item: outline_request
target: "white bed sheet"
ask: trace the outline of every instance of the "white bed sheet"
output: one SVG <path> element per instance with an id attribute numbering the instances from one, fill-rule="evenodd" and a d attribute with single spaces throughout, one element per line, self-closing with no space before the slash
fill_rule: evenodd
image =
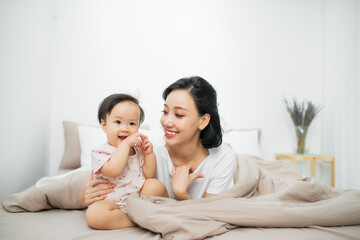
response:
<path id="1" fill-rule="evenodd" d="M 78 240 L 78 239 L 101 240 L 111 239 L 142 240 L 156 240 L 163 239 L 160 235 L 138 227 L 118 230 L 95 230 L 88 227 L 85 220 L 85 210 L 67 210 L 55 209 L 38 212 L 32 212 L 12 213 L 5 211 L 1 206 L 0 211 L 0 239 L 8 240 L 41 239 Z M 254 239 L 281 240 L 285 240 L 289 239 L 296 240 L 317 240 L 321 239 L 330 240 L 353 240 L 360 239 L 360 225 L 355 226 L 331 227 L 324 227 L 290 228 L 237 228 L 220 235 L 206 238 L 212 240 L 224 240 L 245 239 L 250 240 Z"/>

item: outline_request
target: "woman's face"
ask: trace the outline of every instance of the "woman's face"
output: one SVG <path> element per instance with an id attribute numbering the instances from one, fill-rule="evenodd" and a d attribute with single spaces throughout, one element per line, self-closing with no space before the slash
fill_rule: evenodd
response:
<path id="1" fill-rule="evenodd" d="M 193 141 L 200 141 L 200 132 L 199 127 L 202 123 L 202 119 L 197 110 L 193 98 L 187 90 L 179 89 L 177 90 L 173 90 L 167 97 L 164 106 L 163 114 L 160 120 L 165 132 L 166 140 L 166 144 L 170 146 L 175 145 L 186 143 Z"/>

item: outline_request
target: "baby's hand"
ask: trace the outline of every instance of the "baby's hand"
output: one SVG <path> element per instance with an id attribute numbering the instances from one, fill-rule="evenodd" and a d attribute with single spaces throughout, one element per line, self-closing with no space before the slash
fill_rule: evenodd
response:
<path id="1" fill-rule="evenodd" d="M 142 138 L 146 136 L 139 132 L 136 132 L 129 136 L 125 139 L 124 138 L 123 142 L 128 144 L 130 148 L 132 147 L 136 147 L 136 146 L 140 147 L 142 144 Z"/>
<path id="2" fill-rule="evenodd" d="M 150 141 L 147 136 L 143 135 L 142 138 L 142 143 L 141 148 L 146 156 L 147 155 L 154 153 L 153 152 L 153 146 L 151 142 Z"/>

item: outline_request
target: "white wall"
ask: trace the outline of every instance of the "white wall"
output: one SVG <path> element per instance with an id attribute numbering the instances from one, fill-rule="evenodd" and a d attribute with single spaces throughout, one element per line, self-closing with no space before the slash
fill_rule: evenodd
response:
<path id="1" fill-rule="evenodd" d="M 324 79 L 323 96 L 324 100 L 323 137 L 323 143 L 322 150 L 334 156 L 335 156 L 336 186 L 360 189 L 360 180 L 359 176 L 360 164 L 360 156 L 359 152 L 360 140 L 360 134 L 359 123 L 360 119 L 359 110 L 360 103 L 359 88 L 360 79 L 359 70 L 359 32 L 360 18 L 359 1 L 350 0 L 342 1 L 328 0 L 324 6 Z"/>
<path id="2" fill-rule="evenodd" d="M 357 123 L 354 128 L 355 128 L 357 144 L 359 144 L 356 146 L 359 146 L 360 142 L 360 124 L 358 124 L 360 120 L 360 102 L 359 104 L 360 98 L 359 94 L 360 92 L 360 43 L 359 45 L 360 39 L 360 3 L 358 2 L 357 1 L 358 9 L 357 7 L 358 12 L 357 19 L 357 37 L 356 35 L 357 43 L 357 72 L 357 95 L 358 99 L 357 108 L 355 112 L 357 113 Z M 359 185 L 360 183 L 360 174 L 359 176 L 358 171 L 360 168 L 360 160 L 359 162 L 360 156 L 360 148 L 356 147 L 356 156 L 355 161 L 357 161 L 357 163 L 355 167 L 354 168 L 355 173 L 351 175 L 354 176 L 354 180 L 355 184 Z"/>
<path id="3" fill-rule="evenodd" d="M 62 150 L 58 147 L 61 142 L 61 121 L 68 120 L 96 124 L 96 113 L 99 102 L 108 94 L 118 91 L 129 92 L 138 96 L 146 112 L 146 123 L 154 127 L 158 125 L 162 105 L 161 92 L 167 85 L 181 77 L 192 75 L 200 75 L 210 81 L 218 91 L 221 114 L 228 127 L 243 128 L 261 127 L 262 131 L 262 145 L 266 159 L 273 159 L 274 152 L 292 152 L 295 148 L 295 134 L 290 118 L 285 111 L 282 102 L 282 95 L 309 99 L 322 104 L 322 66 L 323 22 L 321 1 L 305 4 L 301 1 L 274 1 L 270 4 L 265 1 L 109 1 L 92 1 L 92 5 L 78 1 L 61 1 L 57 4 L 54 67 L 53 102 L 51 127 L 52 137 L 51 157 L 60 159 Z M 313 122 L 308 139 L 312 152 L 321 152 L 321 116 Z M 50 167 L 51 173 L 56 169 L 58 162 Z"/>
<path id="4" fill-rule="evenodd" d="M 2 15 L 1 28 L 18 29 L 19 34 L 28 29 L 41 27 L 48 36 L 44 38 L 38 35 L 30 36 L 40 42 L 45 56 L 36 56 L 43 67 L 38 73 L 42 75 L 27 88 L 33 90 L 44 84 L 49 91 L 39 93 L 50 97 L 49 102 L 37 107 L 43 115 L 40 124 L 34 113 L 30 117 L 32 126 L 50 126 L 49 164 L 45 174 L 51 174 L 56 171 L 63 153 L 63 140 L 62 121 L 67 120 L 96 125 L 96 113 L 99 102 L 109 94 L 120 91 L 131 93 L 138 97 L 146 113 L 145 124 L 158 128 L 163 103 L 161 96 L 162 90 L 172 82 L 184 76 L 199 75 L 211 82 L 218 92 L 220 110 L 225 128 L 262 128 L 261 144 L 265 159 L 272 160 L 275 152 L 294 152 L 296 143 L 294 128 L 282 102 L 282 95 L 289 98 L 308 99 L 325 107 L 310 128 L 307 142 L 311 152 L 335 155 L 332 146 L 336 146 L 334 128 L 337 123 L 331 120 L 340 108 L 331 108 L 328 104 L 332 94 L 342 82 L 341 77 L 326 80 L 331 67 L 326 53 L 338 53 L 338 48 L 326 45 L 337 40 L 327 27 L 335 12 L 326 10 L 328 5 L 339 4 L 346 9 L 357 4 L 353 1 L 325 1 L 277 0 L 237 1 L 204 0 L 196 1 L 187 0 L 179 1 L 159 0 L 153 1 L 137 0 L 131 1 L 64 0 L 53 3 L 36 1 L 45 11 L 37 14 L 35 19 L 44 18 L 40 24 L 33 19 L 25 24 L 10 21 L 26 10 L 26 1 L 15 1 L 23 4 L 16 7 L 8 1 L 0 3 L 7 9 L 13 9 L 12 15 Z M 29 151 L 40 142 L 47 145 L 47 127 L 25 150 Z M 29 64 L 15 64 L 17 70 L 35 69 L 35 62 Z M 25 159 L 44 167 L 44 161 L 35 155 Z M 27 46 L 25 57 L 28 61 L 34 57 L 31 46 Z M 24 78 L 6 70 L 4 76 L 12 76 L 21 83 Z M 21 177 L 22 188 L 31 184 Z M 359 11 L 355 15 L 348 24 L 356 23 Z M 12 165 L 7 165 L 7 173 L 16 168 Z M 15 57 L 9 48 L 5 56 Z M 336 72 L 340 77 L 345 69 L 340 69 Z M 343 58 L 353 62 L 353 58 L 345 55 Z M 13 83 L 3 82 L 8 89 Z M 13 108 L 20 105 L 13 103 L 7 106 Z M 9 143 L 8 148 L 18 146 L 14 143 Z M 49 50 L 48 40 L 54 38 Z M 51 79 L 51 84 L 45 80 L 49 74 Z M 11 48 L 16 49 L 17 45 L 12 43 Z M 330 169 L 325 166 L 324 175 Z M 1 61 L 6 61 L 5 57 L 0 57 Z M 29 138 L 35 134 L 25 134 Z M 0 30 L 7 33 L 11 30 Z M 17 126 L 11 122 L 12 128 Z M 1 43 L 1 48 L 7 48 Z M 324 180 L 329 182 L 329 176 Z"/>
<path id="5" fill-rule="evenodd" d="M 50 121 L 51 83 L 50 79 L 51 67 L 50 61 L 51 33 L 53 29 L 51 22 L 53 3 L 46 0 L 26 1 L 14 0 L 2 1 L 0 3 L 0 104 L 1 108 L 0 141 L 1 160 L 0 189 L 0 198 L 7 194 L 20 191 L 34 184 L 37 179 L 48 173 L 49 139 Z"/>

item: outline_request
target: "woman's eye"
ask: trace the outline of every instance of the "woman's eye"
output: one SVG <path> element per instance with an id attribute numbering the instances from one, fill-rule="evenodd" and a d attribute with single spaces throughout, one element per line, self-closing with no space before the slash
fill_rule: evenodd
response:
<path id="1" fill-rule="evenodd" d="M 180 114 L 175 114 L 176 117 L 181 118 L 185 116 Z"/>
<path id="2" fill-rule="evenodd" d="M 122 123 L 118 120 L 114 122 L 117 124 L 121 124 Z"/>
<path id="3" fill-rule="evenodd" d="M 162 112 L 163 114 L 167 114 L 168 112 L 164 110 Z"/>

